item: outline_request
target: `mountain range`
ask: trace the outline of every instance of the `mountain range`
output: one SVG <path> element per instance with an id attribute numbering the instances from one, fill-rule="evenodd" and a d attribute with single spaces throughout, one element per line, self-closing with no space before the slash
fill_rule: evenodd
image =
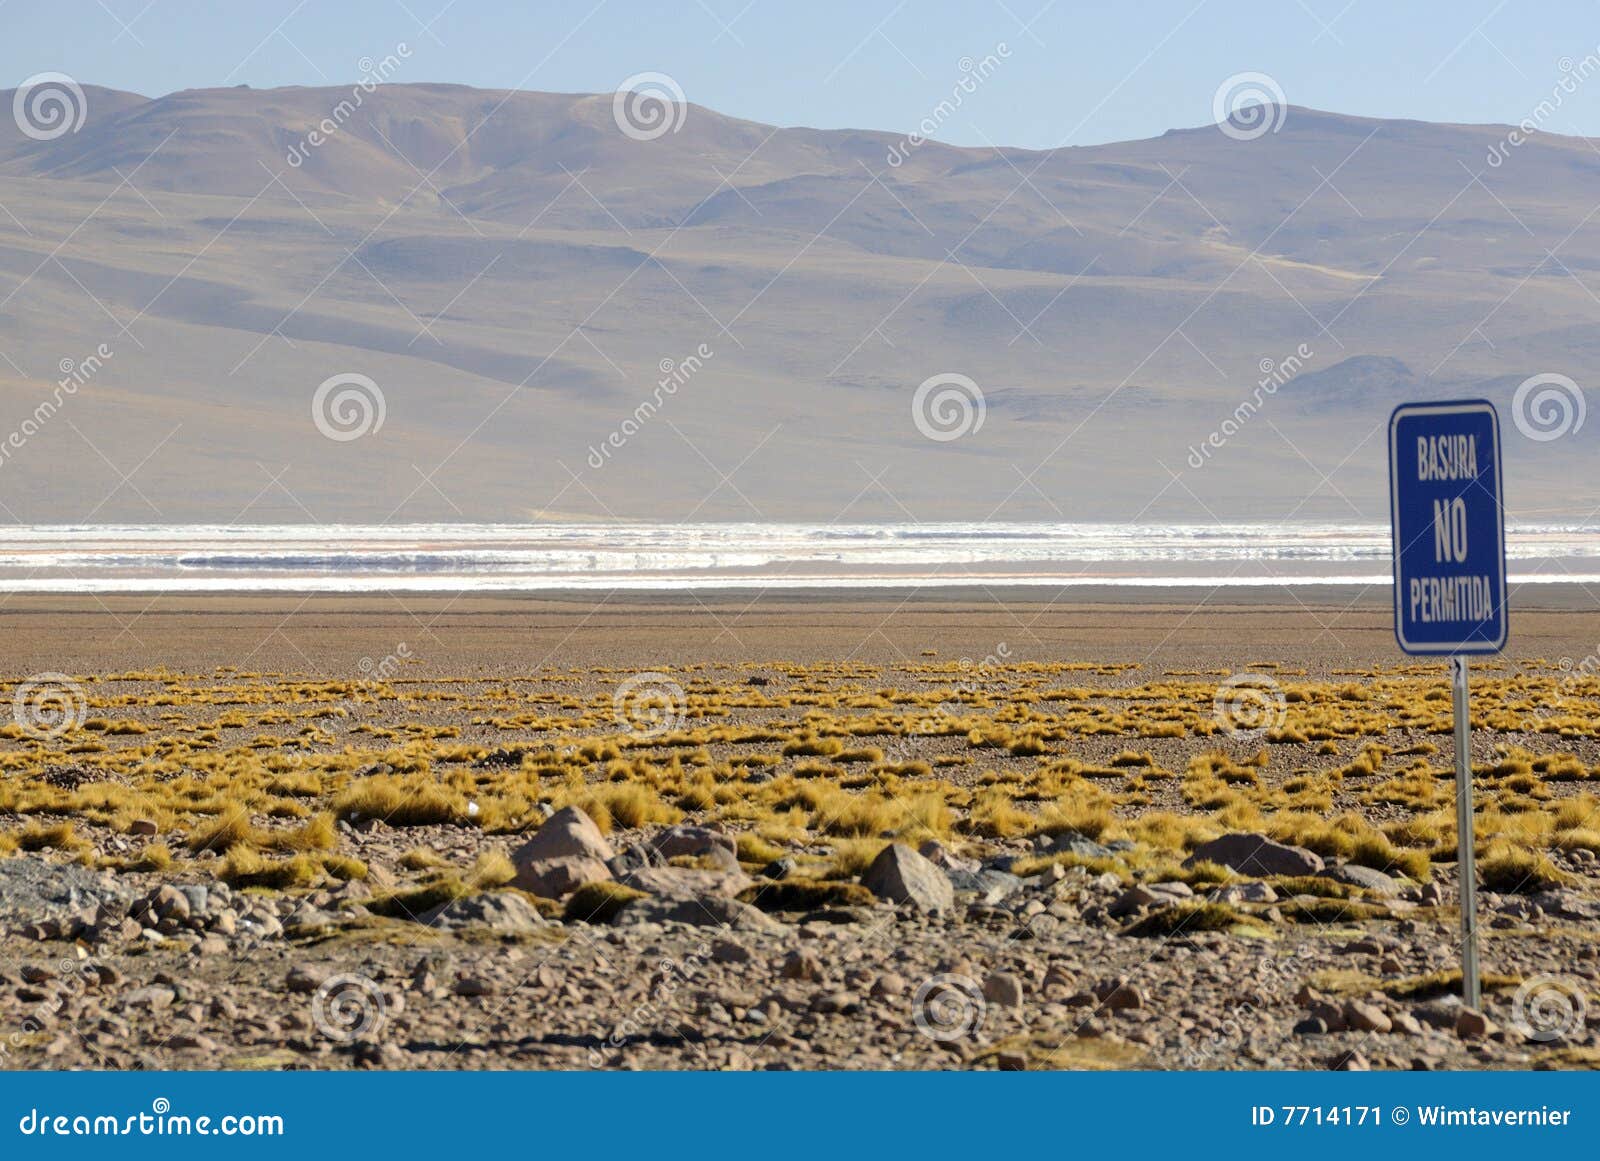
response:
<path id="1" fill-rule="evenodd" d="M 1600 143 L 1508 128 L 1365 119 L 1297 107 L 1272 109 L 1269 127 L 1241 122 L 1174 130 L 1151 140 L 1043 151 L 956 147 L 890 132 L 773 128 L 686 103 L 640 125 L 616 96 L 501 92 L 432 83 L 369 87 L 193 90 L 152 98 L 86 85 L 69 95 L 82 122 L 57 134 L 28 121 L 28 103 L 1 92 L 0 252 L 0 517 L 23 522 L 650 519 L 957 520 L 1384 519 L 1386 415 L 1403 398 L 1483 395 L 1502 407 L 1511 513 L 1531 519 L 1585 518 L 1596 425 L 1576 425 L 1600 337 Z M 1559 376 L 1567 433 L 1551 439 L 1516 389 L 1532 375 Z"/>

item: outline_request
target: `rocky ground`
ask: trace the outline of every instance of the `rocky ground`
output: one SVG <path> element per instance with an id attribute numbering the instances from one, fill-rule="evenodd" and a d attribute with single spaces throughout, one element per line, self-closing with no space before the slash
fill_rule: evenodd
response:
<path id="1" fill-rule="evenodd" d="M 1390 823 L 1410 814 L 1364 789 L 1404 776 L 1403 761 L 1333 777 L 1375 735 L 1393 752 L 1436 735 L 1437 723 L 1371 726 L 1321 759 L 1313 743 L 1283 740 L 1244 797 L 1206 810 L 1184 804 L 1196 754 L 1221 744 L 1242 759 L 1258 746 L 1198 732 L 1211 704 L 1196 707 L 1183 737 L 1043 735 L 1049 754 L 981 752 L 976 763 L 940 768 L 955 821 L 841 841 L 818 820 L 755 846 L 735 806 L 681 806 L 678 821 L 593 820 L 564 784 L 530 796 L 529 818 L 485 828 L 471 816 L 401 825 L 328 806 L 332 827 L 315 881 L 268 885 L 239 875 L 238 851 L 182 845 L 198 831 L 163 795 L 203 784 L 170 780 L 143 734 L 65 754 L 62 741 L 14 738 L 8 778 L 22 781 L 0 835 L 36 836 L 0 863 L 0 1033 L 7 1068 L 1378 1068 L 1593 1067 L 1600 1054 L 1600 862 L 1583 840 L 1548 847 L 1542 871 L 1479 894 L 1487 989 L 1481 1012 L 1461 1008 L 1454 862 L 1435 851 L 1426 878 L 1270 837 L 1228 819 L 1271 822 L 1299 779 L 1331 779 L 1331 808 Z M 995 778 L 1026 779 L 1066 752 L 1103 763 L 1132 743 L 1184 776 L 1116 784 L 1109 827 L 980 828 L 969 794 Z M 332 765 L 363 741 L 351 728 L 453 723 L 477 787 L 489 785 L 518 730 L 450 705 L 429 709 L 438 688 L 423 679 L 418 689 L 363 706 L 316 747 L 337 786 L 386 774 Z M 1557 805 L 1595 782 L 1594 738 L 1569 728 L 1510 739 L 1535 754 L 1566 755 L 1565 774 L 1525 789 L 1520 770 L 1490 778 L 1496 811 Z M 1311 666 L 1303 680 L 1334 687 L 1368 657 L 1307 647 L 1308 634 L 1285 613 L 1254 637 L 1214 648 Z M 183 682 L 125 674 L 116 699 L 98 692 L 91 711 L 154 724 L 218 712 L 171 705 Z M 904 681 L 912 639 L 946 651 L 981 648 L 941 632 L 892 626 L 880 674 L 830 679 L 843 701 Z M 783 707 L 731 715 L 744 724 L 793 727 L 816 682 L 771 665 L 753 689 L 787 692 Z M 573 733 L 609 680 L 590 644 L 551 680 L 571 692 Z M 222 633 L 167 639 L 145 663 L 198 667 L 202 650 L 245 652 Z M 251 681 L 299 681 L 323 659 L 305 637 L 254 661 L 284 666 Z M 986 699 L 1035 697 L 1026 664 L 1013 658 L 985 667 Z M 1153 811 L 1173 807 L 1205 823 L 1170 851 L 1137 824 Z M 1217 663 L 1209 648 L 1131 655 L 1146 675 Z M 233 762 L 260 741 L 255 722 L 219 739 L 184 741 L 186 762 L 208 747 Z M 68 816 L 34 808 L 56 792 L 76 797 L 72 841 L 37 838 Z M 751 796 L 787 783 L 798 755 L 736 783 Z M 965 757 L 966 736 L 921 737 L 917 758 Z M 1122 709 L 1142 675 L 1112 673 L 1104 695 Z M 97 813 L 96 786 L 145 796 Z M 700 741 L 718 771 L 741 746 Z M 638 625 L 592 630 L 614 652 Z M 139 862 L 159 842 L 177 854 L 160 869 Z M 260 812 L 246 847 L 284 822 Z M 65 648 L 92 654 L 84 621 Z M 603 787 L 617 769 L 598 762 L 589 777 Z M 1525 684 L 1542 669 L 1531 662 L 1506 680 Z M 870 639 L 877 611 L 848 631 Z M 1573 650 L 1594 625 L 1567 628 Z M 396 624 L 360 629 L 388 641 Z M 1061 794 L 1089 795 L 1080 779 Z"/>

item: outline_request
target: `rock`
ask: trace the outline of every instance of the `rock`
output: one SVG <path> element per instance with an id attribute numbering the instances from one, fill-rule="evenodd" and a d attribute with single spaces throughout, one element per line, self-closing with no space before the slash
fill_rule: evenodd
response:
<path id="1" fill-rule="evenodd" d="M 652 896 L 632 901 L 619 911 L 612 923 L 625 926 L 643 923 L 680 923 L 695 926 L 723 926 L 754 933 L 774 933 L 784 930 L 783 925 L 755 907 L 736 900 L 719 896 L 707 896 L 685 899 Z"/>
<path id="2" fill-rule="evenodd" d="M 198 1034 L 179 1034 L 171 1037 L 167 1042 L 168 1047 L 180 1050 L 197 1050 L 207 1052 L 215 1052 L 219 1050 L 219 1044 L 209 1037 Z"/>
<path id="3" fill-rule="evenodd" d="M 1122 979 L 1098 983 L 1093 990 L 1094 997 L 1100 1006 L 1112 1011 L 1143 1008 L 1144 1004 L 1142 990 Z"/>
<path id="4" fill-rule="evenodd" d="M 511 892 L 487 892 L 442 904 L 418 916 L 418 921 L 428 926 L 444 930 L 456 930 L 464 928 L 485 928 L 498 934 L 526 934 L 547 926 L 547 922 L 534 906 L 521 896 Z"/>
<path id="5" fill-rule="evenodd" d="M 1023 1005 L 1023 987 L 1021 979 L 1013 973 L 1005 972 L 994 972 L 987 976 L 983 983 L 983 995 L 989 1002 L 1000 1007 L 1019 1008 Z"/>
<path id="6" fill-rule="evenodd" d="M 1497 1030 L 1495 1025 L 1479 1010 L 1463 1006 L 1456 1016 L 1455 1029 L 1456 1035 L 1463 1039 L 1471 1039 L 1487 1037 Z"/>
<path id="7" fill-rule="evenodd" d="M 782 978 L 810 981 L 820 980 L 823 975 L 823 968 L 819 959 L 812 952 L 801 950 L 788 952 L 783 961 L 779 973 Z"/>
<path id="8" fill-rule="evenodd" d="M 851 1014 L 860 1010 L 860 999 L 853 993 L 846 991 L 818 994 L 809 1005 L 810 1010 L 822 1014 Z"/>
<path id="9" fill-rule="evenodd" d="M 1186 884 L 1162 883 L 1148 885 L 1140 884 L 1126 890 L 1107 909 L 1108 914 L 1116 918 L 1124 917 L 1144 908 L 1154 906 L 1170 906 L 1193 896 Z"/>
<path id="10" fill-rule="evenodd" d="M 1232 904 L 1239 903 L 1270 904 L 1279 901 L 1278 893 L 1268 884 L 1258 881 L 1231 884 L 1218 888 L 1211 893 L 1211 897 L 1218 902 Z"/>
<path id="11" fill-rule="evenodd" d="M 762 868 L 761 873 L 763 877 L 780 881 L 790 876 L 796 867 L 795 861 L 790 857 L 784 856 L 770 862 Z"/>
<path id="12" fill-rule="evenodd" d="M 455 984 L 453 991 L 455 995 L 463 997 L 480 997 L 494 994 L 495 988 L 492 982 L 482 977 L 476 976 L 468 976 L 461 979 Z"/>
<path id="13" fill-rule="evenodd" d="M 870 994 L 877 997 L 894 998 L 905 994 L 909 985 L 905 977 L 899 973 L 891 971 L 880 975 L 871 987 Z"/>
<path id="14" fill-rule="evenodd" d="M 1392 1030 L 1405 1035 L 1416 1036 L 1422 1035 L 1423 1029 L 1420 1023 L 1415 1017 L 1408 1013 L 1401 1012 L 1390 1016 Z"/>
<path id="15" fill-rule="evenodd" d="M 1321 1021 L 1329 1032 L 1337 1032 L 1346 1030 L 1346 1021 L 1344 1008 L 1327 1000 L 1319 1000 L 1309 1005 L 1309 1016 Z"/>
<path id="16" fill-rule="evenodd" d="M 898 903 L 907 903 L 926 911 L 940 912 L 951 910 L 954 902 L 954 892 L 949 875 L 905 844 L 895 842 L 884 848 L 862 877 L 862 884 L 879 897 Z"/>
<path id="17" fill-rule="evenodd" d="M 138 819 L 129 824 L 128 833 L 135 836 L 150 837 L 157 835 L 159 831 L 157 824 L 153 821 L 145 819 Z"/>
<path id="18" fill-rule="evenodd" d="M 750 949 L 740 943 L 725 939 L 720 939 L 713 942 L 711 950 L 711 957 L 714 962 L 726 964 L 741 964 L 750 962 L 754 958 Z"/>
<path id="19" fill-rule="evenodd" d="M 614 857 L 614 851 L 592 819 L 577 807 L 566 807 L 545 821 L 533 836 L 512 854 L 511 862 L 520 869 L 523 864 L 563 858 L 581 857 L 604 862 Z"/>
<path id="20" fill-rule="evenodd" d="M 917 849 L 919 853 L 937 866 L 949 872 L 977 872 L 983 867 L 979 859 L 963 858 L 956 855 L 936 839 L 928 839 Z"/>
<path id="21" fill-rule="evenodd" d="M 954 892 L 961 894 L 976 894 L 980 902 L 986 905 L 997 904 L 1023 888 L 1024 884 L 1022 879 L 1010 873 L 992 869 L 981 869 L 973 871 L 958 868 L 946 870 Z"/>
<path id="22" fill-rule="evenodd" d="M 1354 864 L 1341 864 L 1325 868 L 1316 874 L 1320 877 L 1358 887 L 1384 898 L 1394 898 L 1400 895 L 1400 886 L 1393 877 L 1379 870 Z"/>
<path id="23" fill-rule="evenodd" d="M 1117 852 L 1110 847 L 1098 843 L 1072 831 L 1067 831 L 1043 839 L 1040 849 L 1043 854 L 1068 854 L 1087 859 L 1114 858 Z"/>
<path id="24" fill-rule="evenodd" d="M 733 836 L 708 828 L 684 824 L 679 824 L 662 831 L 649 841 L 649 846 L 665 859 L 683 856 L 702 856 L 715 849 L 720 849 L 730 855 L 737 856 L 737 844 Z"/>
<path id="25" fill-rule="evenodd" d="M 1309 1017 L 1296 1023 L 1292 1030 L 1294 1035 L 1320 1035 L 1325 1034 L 1330 1030 L 1324 1020 L 1317 1017 Z"/>
<path id="26" fill-rule="evenodd" d="M 613 877 L 606 862 L 592 857 L 575 855 L 515 862 L 517 873 L 512 886 L 546 899 L 560 899 L 586 883 L 608 881 Z"/>
<path id="27" fill-rule="evenodd" d="M 1332 1059 L 1332 1069 L 1336 1071 L 1370 1071 L 1371 1065 L 1360 1051 L 1352 1050 Z"/>
<path id="28" fill-rule="evenodd" d="M 198 918 L 207 914 L 210 908 L 210 896 L 206 886 L 199 884 L 184 884 L 177 887 L 179 891 L 187 901 L 189 913 L 192 917 Z"/>
<path id="29" fill-rule="evenodd" d="M 1588 899 L 1570 888 L 1541 891 L 1531 897 L 1531 902 L 1541 910 L 1551 915 L 1570 920 L 1591 920 L 1600 919 L 1600 900 Z"/>
<path id="30" fill-rule="evenodd" d="M 1344 1018 L 1347 1027 L 1353 1030 L 1376 1033 L 1386 1033 L 1392 1030 L 1392 1019 L 1380 1008 L 1373 1004 L 1358 1000 L 1351 1000 L 1344 1005 Z"/>
<path id="31" fill-rule="evenodd" d="M 751 886 L 753 881 L 741 871 L 710 871 L 663 866 L 642 868 L 626 875 L 619 881 L 624 885 L 651 895 L 683 899 L 706 895 L 736 896 Z"/>
<path id="32" fill-rule="evenodd" d="M 614 877 L 619 878 L 631 872 L 653 866 L 665 866 L 666 860 L 652 847 L 643 843 L 634 843 L 607 861 Z"/>
<path id="33" fill-rule="evenodd" d="M 1276 842 L 1263 835 L 1254 833 L 1232 833 L 1199 845 L 1183 865 L 1187 867 L 1200 862 L 1213 862 L 1247 875 L 1278 875 L 1293 876 L 1314 874 L 1325 868 L 1321 857 L 1306 849 Z"/>
<path id="34" fill-rule="evenodd" d="M 329 969 L 319 965 L 296 965 L 286 974 L 285 985 L 290 992 L 308 994 L 316 991 L 317 989 L 329 975 Z"/>
<path id="35" fill-rule="evenodd" d="M 176 1001 L 176 993 L 172 988 L 159 985 L 150 985 L 130 990 L 123 997 L 123 1005 L 128 1008 L 144 1008 L 151 1011 L 167 1009 Z"/>
<path id="36" fill-rule="evenodd" d="M 1027 1057 L 1021 1053 L 1015 1052 L 1001 1052 L 996 1055 L 995 1060 L 997 1069 L 1001 1071 L 1026 1071 L 1028 1067 Z"/>

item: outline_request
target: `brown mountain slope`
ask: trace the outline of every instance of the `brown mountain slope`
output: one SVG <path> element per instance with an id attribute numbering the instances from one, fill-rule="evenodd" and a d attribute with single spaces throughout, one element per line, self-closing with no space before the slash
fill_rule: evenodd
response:
<path id="1" fill-rule="evenodd" d="M 0 428 L 20 431 L 44 399 L 64 398 L 0 463 L 0 498 L 15 519 L 518 519 L 541 513 L 668 518 L 951 519 L 1383 516 L 1381 425 L 1396 395 L 1487 393 L 1505 405 L 1526 375 L 1554 371 L 1584 382 L 1600 300 L 1600 153 L 1590 141 L 1541 136 L 1488 163 L 1504 128 L 1374 121 L 1290 108 L 1276 133 L 1238 141 L 1213 125 L 1144 141 L 1044 153 L 924 144 L 890 166 L 896 134 L 771 128 L 689 105 L 678 131 L 638 141 L 618 129 L 611 96 L 489 92 L 448 85 L 385 85 L 375 89 L 193 90 L 151 100 L 87 86 L 82 128 L 44 142 L 0 120 Z M 1589 426 L 1556 441 L 1507 441 L 1516 507 L 1587 514 L 1567 481 L 1595 450 Z M 317 385 L 341 372 L 367 375 L 384 395 L 383 427 L 350 442 L 323 438 L 311 417 Z M 985 396 L 983 427 L 948 442 L 924 437 L 911 411 L 918 384 L 942 372 L 969 376 Z M 103 343 L 112 353 L 78 390 L 56 387 L 63 359 L 79 365 Z M 1306 379 L 1281 391 L 1259 389 L 1263 371 L 1293 356 Z M 712 353 L 680 384 L 659 382 L 703 346 Z M 1231 418 L 1224 447 L 1194 453 Z M 319 146 L 307 137 L 327 117 L 338 125 Z"/>

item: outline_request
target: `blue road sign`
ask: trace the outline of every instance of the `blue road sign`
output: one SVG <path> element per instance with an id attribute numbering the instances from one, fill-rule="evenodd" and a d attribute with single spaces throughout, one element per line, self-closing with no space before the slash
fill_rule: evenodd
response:
<path id="1" fill-rule="evenodd" d="M 1507 639 L 1503 500 L 1498 416 L 1492 404 L 1482 399 L 1450 402 L 1402 404 L 1390 416 L 1389 441 L 1394 588 L 1395 632 L 1400 648 L 1411 654 L 1482 654 L 1500 652 Z"/>

